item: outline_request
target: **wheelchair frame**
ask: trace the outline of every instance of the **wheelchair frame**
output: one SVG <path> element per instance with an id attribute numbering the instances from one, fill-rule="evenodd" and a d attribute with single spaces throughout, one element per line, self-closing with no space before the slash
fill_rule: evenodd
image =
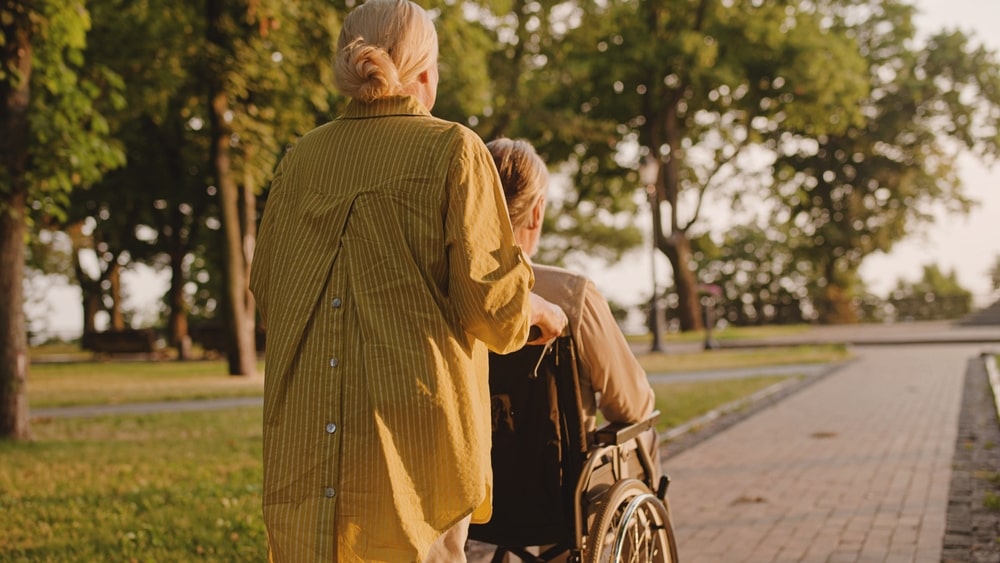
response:
<path id="1" fill-rule="evenodd" d="M 653 429 L 660 413 L 655 410 L 646 420 L 632 424 L 610 423 L 594 431 L 594 446 L 589 453 L 585 466 L 577 482 L 575 509 L 575 550 L 571 550 L 569 560 L 580 561 L 582 557 L 589 563 L 626 560 L 638 563 L 677 563 L 678 557 L 666 493 L 670 482 L 668 475 L 661 476 L 654 490 L 655 463 L 641 439 L 647 430 Z M 598 497 L 591 501 L 586 498 L 591 485 L 590 481 L 596 470 L 610 465 L 613 484 Z M 641 477 L 629 474 L 627 457 L 630 451 L 634 451 L 639 461 Z M 590 504 L 600 507 L 593 516 L 593 525 L 586 526 L 591 516 L 586 509 Z M 635 552 L 636 544 L 643 545 L 643 540 L 649 540 L 642 558 Z M 633 519 L 641 519 L 638 523 L 649 528 L 643 531 L 643 537 L 639 537 L 640 531 L 632 525 Z M 598 541 L 609 536 L 613 539 L 610 546 Z M 625 448 L 630 441 L 635 443 L 634 450 Z M 639 511 L 644 505 L 648 512 L 640 515 Z M 626 549 L 630 533 L 633 543 Z"/>
<path id="2" fill-rule="evenodd" d="M 515 541 L 496 541 L 495 537 L 485 540 L 481 538 L 475 525 L 470 528 L 470 539 L 498 545 L 491 561 L 499 563 L 508 553 L 530 563 L 548 562 L 568 551 L 567 561 L 594 563 L 626 561 L 638 563 L 676 563 L 678 559 L 667 499 L 668 477 L 663 476 L 655 484 L 656 465 L 642 440 L 655 425 L 660 412 L 656 411 L 644 420 L 633 424 L 609 423 L 587 434 L 584 460 L 578 474 L 573 466 L 564 468 L 569 476 L 578 475 L 572 487 L 572 525 L 560 540 L 537 556 L 526 550 L 533 545 Z M 513 354 L 520 355 L 521 365 L 535 367 L 527 373 L 494 374 L 493 362 L 496 357 L 491 354 L 491 394 L 495 377 L 526 377 L 533 380 L 539 379 L 539 369 L 548 364 L 548 376 L 553 377 L 560 404 L 570 410 L 575 406 L 575 421 L 581 426 L 559 429 L 561 441 L 572 450 L 575 431 L 581 429 L 585 414 L 582 410 L 575 350 L 571 338 L 564 336 L 544 347 L 527 347 Z M 569 454 L 560 464 L 576 463 L 579 458 Z"/>

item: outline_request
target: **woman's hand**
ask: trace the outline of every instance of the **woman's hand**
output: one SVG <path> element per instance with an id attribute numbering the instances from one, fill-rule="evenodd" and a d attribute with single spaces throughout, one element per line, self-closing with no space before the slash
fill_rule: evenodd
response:
<path id="1" fill-rule="evenodd" d="M 541 336 L 528 342 L 529 345 L 541 345 L 549 342 L 561 335 L 568 322 L 566 314 L 559 306 L 547 301 L 534 293 L 530 293 L 529 297 L 531 308 L 530 325 L 539 328 L 541 332 Z"/>

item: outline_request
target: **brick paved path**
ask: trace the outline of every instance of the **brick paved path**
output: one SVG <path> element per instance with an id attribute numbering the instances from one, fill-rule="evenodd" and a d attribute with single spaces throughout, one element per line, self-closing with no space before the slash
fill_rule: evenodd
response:
<path id="1" fill-rule="evenodd" d="M 982 346 L 951 344 L 856 348 L 859 359 L 774 406 L 666 461 L 665 468 L 673 480 L 669 497 L 681 556 L 683 562 L 737 562 L 940 561 L 948 499 L 949 483 L 965 369 L 969 358 L 976 355 Z"/>

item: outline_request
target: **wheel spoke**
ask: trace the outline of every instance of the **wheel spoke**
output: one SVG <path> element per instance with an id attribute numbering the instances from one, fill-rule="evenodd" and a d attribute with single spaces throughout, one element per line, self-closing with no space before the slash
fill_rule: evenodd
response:
<path id="1" fill-rule="evenodd" d="M 673 540 L 673 533 L 670 527 L 668 508 L 643 483 L 633 480 L 625 480 L 617 483 L 609 490 L 601 509 L 594 520 L 587 542 L 587 561 L 593 563 L 675 563 Z"/>

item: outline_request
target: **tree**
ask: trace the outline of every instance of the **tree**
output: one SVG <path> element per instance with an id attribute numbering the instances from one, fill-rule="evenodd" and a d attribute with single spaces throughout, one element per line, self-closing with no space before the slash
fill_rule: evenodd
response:
<path id="1" fill-rule="evenodd" d="M 809 287 L 821 322 L 854 322 L 857 317 L 853 305 L 860 266 L 864 258 L 877 251 L 889 252 L 893 244 L 918 228 L 931 222 L 937 209 L 964 213 L 970 205 L 954 169 L 957 156 L 965 150 L 989 159 L 996 156 L 1000 139 L 995 125 L 1000 115 L 1000 71 L 992 53 L 971 43 L 961 32 L 941 32 L 930 38 L 925 46 L 914 47 L 913 7 L 901 1 L 870 1 L 857 4 L 844 2 L 835 14 L 833 29 L 853 36 L 866 60 L 870 94 L 860 101 L 865 120 L 842 131 L 823 134 L 796 132 L 778 138 L 779 157 L 774 168 L 779 220 L 791 225 L 789 242 L 798 260 L 811 262 L 816 274 Z"/>
<path id="2" fill-rule="evenodd" d="M 256 193 L 269 178 L 285 144 L 314 126 L 317 109 L 326 109 L 331 100 L 332 80 L 330 65 L 336 35 L 337 15 L 333 8 L 319 2 L 288 3 L 275 0 L 205 0 L 205 38 L 206 64 L 203 75 L 208 93 L 207 114 L 210 136 L 210 168 L 217 194 L 222 237 L 224 282 L 223 307 L 229 339 L 229 374 L 253 374 L 256 370 L 254 317 L 255 307 L 248 287 L 249 273 L 255 242 L 257 214 Z"/>
<path id="3" fill-rule="evenodd" d="M 233 120 L 227 81 L 238 49 L 237 41 L 245 41 L 245 33 L 256 23 L 247 6 L 240 2 L 227 2 L 223 0 L 206 0 L 205 30 L 208 50 L 208 112 L 211 133 L 210 160 L 219 200 L 223 247 L 225 251 L 222 271 L 225 281 L 223 297 L 227 334 L 229 369 L 230 375 L 252 375 L 256 373 L 256 352 L 253 338 L 254 328 L 253 302 L 248 290 L 249 265 L 253 255 L 247 253 L 244 244 L 245 237 L 251 237 L 253 232 L 245 233 L 244 228 L 255 228 L 255 222 L 247 222 L 243 213 L 245 205 L 233 168 L 230 144 L 234 137 Z M 261 22 L 261 31 L 269 27 L 270 22 L 265 16 Z M 236 14 L 226 13 L 236 5 Z"/>
<path id="4" fill-rule="evenodd" d="M 33 25 L 30 20 L 29 5 L 3 3 L 0 14 L 4 41 L 2 47 L 2 81 L 0 87 L 3 105 L 0 110 L 0 140 L 5 170 L 2 180 L 3 200 L 0 204 L 0 262 L 3 266 L 0 276 L 0 305 L 6 313 L 0 317 L 0 437 L 28 438 L 30 434 L 25 386 L 27 378 L 27 347 L 22 306 L 22 281 L 24 274 L 24 243 L 28 186 L 25 178 L 28 158 L 30 92 L 30 80 L 32 69 L 32 53 Z"/>
<path id="5" fill-rule="evenodd" d="M 440 77 L 436 101 L 433 110 L 434 115 L 449 120 L 466 124 L 481 133 L 484 139 L 489 140 L 492 133 L 483 129 L 484 120 L 480 116 L 495 104 L 494 100 L 500 95 L 497 89 L 497 78 L 490 66 L 490 55 L 497 47 L 496 32 L 482 20 L 495 17 L 491 8 L 505 9 L 502 2 L 498 6 L 476 2 L 454 2 L 446 0 L 434 0 L 423 5 L 436 13 L 435 22 L 439 46 L 439 71 Z M 467 16 L 468 10 L 475 10 L 477 17 L 470 20 Z"/>
<path id="6" fill-rule="evenodd" d="M 66 201 L 67 194 L 75 187 L 95 182 L 107 169 L 121 164 L 124 156 L 117 145 L 108 138 L 108 126 L 102 114 L 94 110 L 94 99 L 108 96 L 117 100 L 118 78 L 101 68 L 87 68 L 82 56 L 90 18 L 81 1 L 5 0 L 0 5 L 0 154 L 4 165 L 0 175 L 0 311 L 0 418 L 0 437 L 23 439 L 30 437 L 26 391 L 28 368 L 22 287 L 25 264 L 25 245 L 30 210 L 58 215 Z"/>
<path id="7" fill-rule="evenodd" d="M 698 225 L 705 196 L 719 192 L 739 171 L 741 154 L 750 146 L 767 143 L 781 130 L 810 130 L 817 135 L 838 132 L 859 119 L 855 102 L 866 94 L 862 60 L 848 35 L 826 25 L 825 3 L 753 2 L 720 3 L 707 0 L 619 0 L 599 3 L 579 2 L 568 19 L 575 22 L 544 68 L 551 86 L 541 104 L 550 117 L 537 126 L 551 128 L 551 154 L 562 155 L 572 164 L 576 188 L 587 194 L 632 194 L 640 183 L 637 172 L 644 159 L 653 170 L 651 188 L 655 246 L 669 258 L 679 299 L 678 314 L 682 330 L 700 329 L 702 321 L 690 239 Z"/>
<path id="8" fill-rule="evenodd" d="M 898 281 L 896 287 L 889 295 L 888 302 L 894 311 L 896 320 L 930 320 L 959 318 L 971 311 L 972 293 L 959 284 L 955 271 L 944 274 L 936 264 L 924 265 L 922 278 L 915 282 Z"/>
<path id="9" fill-rule="evenodd" d="M 573 174 L 574 185 L 565 191 L 555 187 L 549 191 L 543 238 L 537 259 L 542 263 L 558 264 L 579 255 L 613 261 L 642 242 L 641 233 L 631 219 L 637 209 L 632 185 L 611 173 L 599 171 L 602 182 L 593 181 L 595 174 L 574 172 L 572 163 L 566 164 L 573 147 L 567 141 L 578 138 L 574 130 L 581 120 L 565 121 L 563 114 L 556 114 L 543 101 L 565 90 L 565 86 L 552 79 L 558 75 L 562 39 L 566 31 L 565 13 L 568 3 L 557 0 L 505 0 L 497 2 L 468 1 L 461 3 L 439 0 L 431 4 L 439 14 L 436 20 L 440 43 L 441 85 L 433 113 L 443 118 L 466 123 L 487 141 L 501 136 L 523 138 L 531 141 L 552 170 Z"/>
<path id="10" fill-rule="evenodd" d="M 208 136 L 203 124 L 204 91 L 202 77 L 197 74 L 203 46 L 198 41 L 203 24 L 202 12 L 189 2 L 106 0 L 91 0 L 95 21 L 88 57 L 115 70 L 126 84 L 127 109 L 112 116 L 112 129 L 125 146 L 128 157 L 127 165 L 105 176 L 104 180 L 85 193 L 75 193 L 77 214 L 69 218 L 70 228 L 75 220 L 93 223 L 92 233 L 105 248 L 98 256 L 122 256 L 160 268 L 170 268 L 171 278 L 165 301 L 167 305 L 167 335 L 183 360 L 187 357 L 189 303 L 184 289 L 189 282 L 188 265 L 208 222 L 212 222 L 212 197 L 207 194 Z M 135 60 L 156 60 L 156 64 L 136 65 Z M 85 290 L 85 305 L 92 301 Z M 128 52 L 117 46 L 130 45 Z M 85 313 L 85 335 L 88 329 Z"/>
<path id="11" fill-rule="evenodd" d="M 755 224 L 735 226 L 717 243 L 707 234 L 692 240 L 693 256 L 704 284 L 719 286 L 720 295 L 711 299 L 713 303 L 713 319 L 723 319 L 736 326 L 803 323 L 810 320 L 811 309 L 806 288 L 810 274 L 808 263 L 796 264 L 786 244 L 784 235 L 779 231 Z"/>
<path id="12" fill-rule="evenodd" d="M 338 10 L 317 0 L 303 3 L 211 1 L 195 2 L 92 0 L 97 21 L 88 55 L 120 73 L 127 86 L 128 110 L 114 115 L 113 130 L 126 146 L 130 162 L 79 198 L 80 215 L 70 220 L 89 220 L 102 247 L 101 256 L 121 256 L 171 269 L 171 283 L 166 299 L 169 307 L 168 328 L 172 343 L 184 354 L 189 311 L 198 299 L 211 304 L 198 310 L 223 318 L 221 328 L 229 332 L 229 372 L 237 375 L 255 372 L 254 306 L 246 287 L 258 210 L 257 193 L 265 187 L 285 146 L 320 121 L 337 99 L 330 85 L 330 62 Z M 210 300 L 189 294 L 193 284 L 214 288 Z M 136 59 L 153 61 L 157 64 L 136 65 Z M 132 46 L 127 53 L 116 47 L 124 44 Z"/>

